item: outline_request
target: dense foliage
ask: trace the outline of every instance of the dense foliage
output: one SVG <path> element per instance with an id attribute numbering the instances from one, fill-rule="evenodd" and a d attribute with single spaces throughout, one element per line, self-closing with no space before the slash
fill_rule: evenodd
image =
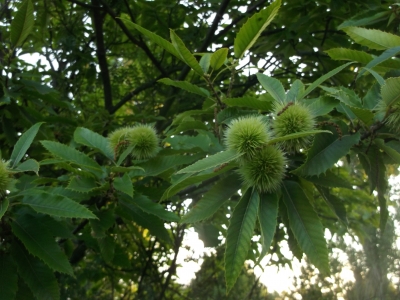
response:
<path id="1" fill-rule="evenodd" d="M 339 237 L 347 232 L 362 241 L 372 232 L 375 239 L 384 239 L 390 223 L 387 175 L 395 173 L 400 160 L 400 69 L 399 5 L 390 1 L 259 1 L 249 4 L 242 0 L 215 2 L 73 0 L 55 1 L 8 0 L 1 4 L 1 65 L 0 116 L 1 120 L 0 207 L 0 289 L 4 299 L 116 298 L 121 299 L 178 299 L 197 296 L 174 282 L 178 255 L 186 229 L 193 226 L 208 247 L 218 247 L 219 265 L 225 269 L 226 293 L 233 292 L 236 281 L 242 285 L 255 279 L 242 274 L 245 259 L 258 263 L 268 253 L 276 253 L 278 266 L 291 263 L 280 251 L 281 242 L 286 241 L 295 257 L 300 259 L 304 253 L 323 278 L 330 275 L 329 252 L 324 236 L 325 229 Z M 40 55 L 35 66 L 28 62 L 27 53 Z M 384 299 L 388 288 L 381 288 L 374 296 Z M 379 285 L 389 286 L 382 269 Z M 267 293 L 258 287 L 253 291 L 261 297 Z M 193 200 L 189 208 L 184 204 L 186 199 Z"/>

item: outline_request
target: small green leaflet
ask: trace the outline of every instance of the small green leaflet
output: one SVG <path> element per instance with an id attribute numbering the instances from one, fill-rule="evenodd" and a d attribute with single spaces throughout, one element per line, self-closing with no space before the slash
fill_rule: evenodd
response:
<path id="1" fill-rule="evenodd" d="M 18 10 L 10 25 L 10 31 L 11 47 L 14 49 L 20 46 L 29 35 L 34 25 L 34 8 L 32 2 L 29 0 L 24 0 L 18 8 Z"/>
<path id="2" fill-rule="evenodd" d="M 214 155 L 209 156 L 177 172 L 177 174 L 186 173 L 193 173 L 202 171 L 211 168 L 215 167 L 233 160 L 238 158 L 244 154 L 240 153 L 235 152 L 237 151 L 230 150 L 226 150 L 228 151 L 223 151 L 218 153 Z"/>
<path id="3" fill-rule="evenodd" d="M 95 179 L 94 178 L 79 176 L 74 176 L 70 181 L 67 187 L 67 189 L 73 190 L 73 191 L 81 193 L 88 193 L 92 191 L 97 188 L 98 188 L 98 186 Z"/>
<path id="4" fill-rule="evenodd" d="M 199 63 L 205 75 L 207 73 L 210 66 L 210 62 L 212 54 L 210 53 L 205 53 L 200 60 Z"/>
<path id="5" fill-rule="evenodd" d="M 28 205 L 36 211 L 40 213 L 47 214 L 53 216 L 68 218 L 96 218 L 96 216 L 89 210 L 87 208 L 68 198 L 60 195 L 55 195 L 43 192 L 38 194 L 27 195 L 23 198 L 22 203 Z"/>
<path id="6" fill-rule="evenodd" d="M 293 102 L 297 102 L 296 101 L 299 95 L 303 93 L 305 89 L 305 87 L 304 85 L 300 80 L 296 79 L 291 86 L 289 91 L 287 92 L 286 99 L 285 103 Z"/>
<path id="7" fill-rule="evenodd" d="M 73 276 L 73 270 L 65 254 L 61 250 L 59 246 L 46 228 L 38 219 L 31 215 L 26 214 L 21 216 L 11 224 L 12 230 L 13 232 L 24 245 L 29 252 L 43 260 L 49 267 L 56 271 L 68 274 Z"/>
<path id="8" fill-rule="evenodd" d="M 126 194 L 131 197 L 133 197 L 134 190 L 133 187 L 132 181 L 127 172 L 122 177 L 118 177 L 114 178 L 114 180 L 113 185 L 115 189 Z"/>
<path id="9" fill-rule="evenodd" d="M 278 80 L 272 77 L 267 76 L 261 73 L 257 73 L 256 75 L 258 79 L 258 80 L 262 86 L 267 92 L 271 94 L 271 95 L 278 103 L 283 104 L 286 102 L 286 96 L 285 91 L 281 82 Z"/>
<path id="10" fill-rule="evenodd" d="M 299 244 L 312 263 L 324 274 L 330 274 L 329 265 L 328 251 L 324 236 L 324 230 L 317 214 L 312 207 L 302 189 L 298 183 L 293 181 L 285 181 L 283 187 L 283 200 L 287 209 L 290 226 Z"/>
<path id="11" fill-rule="evenodd" d="M 228 227 L 226 244 L 225 259 L 225 275 L 227 290 L 227 294 L 231 290 L 237 280 L 247 256 L 250 245 L 251 239 L 253 235 L 259 207 L 260 198 L 257 192 L 250 189 L 248 189 L 243 196 L 235 208 Z"/>
<path id="12" fill-rule="evenodd" d="M 167 85 L 174 86 L 189 92 L 192 93 L 205 97 L 209 97 L 209 93 L 206 89 L 200 88 L 197 86 L 189 82 L 185 81 L 175 81 L 168 78 L 163 78 L 157 81 Z"/>
<path id="13" fill-rule="evenodd" d="M 186 47 L 183 42 L 176 33 L 172 30 L 170 30 L 170 37 L 173 45 L 175 49 L 179 54 L 182 60 L 198 74 L 198 75 L 203 76 L 204 73 L 203 70 L 196 59 L 193 55 Z"/>
<path id="14" fill-rule="evenodd" d="M 37 176 L 40 168 L 40 167 L 39 163 L 35 160 L 33 159 L 29 159 L 25 161 L 16 166 L 17 167 L 13 169 L 13 171 L 18 172 L 24 172 L 31 171 L 36 173 Z"/>
<path id="15" fill-rule="evenodd" d="M 132 26 L 139 31 L 153 42 L 157 44 L 163 48 L 168 52 L 180 59 L 182 59 L 180 55 L 176 50 L 172 44 L 168 41 L 159 36 L 144 28 L 134 23 L 127 19 L 120 19 L 123 21 L 131 26 Z"/>
<path id="16" fill-rule="evenodd" d="M 44 122 L 39 122 L 41 123 L 37 123 L 27 130 L 19 139 L 15 145 L 12 153 L 10 158 L 11 162 L 10 167 L 11 169 L 15 168 L 24 156 L 34 139 L 40 127 L 43 123 Z"/>
<path id="17" fill-rule="evenodd" d="M 215 70 L 217 70 L 222 67 L 222 66 L 226 60 L 228 53 L 228 48 L 221 48 L 214 52 L 211 57 L 210 64 L 211 68 L 212 68 Z"/>
<path id="18" fill-rule="evenodd" d="M 251 48 L 261 34 L 276 16 L 281 5 L 281 0 L 277 0 L 272 3 L 266 8 L 255 14 L 247 20 L 247 21 L 240 29 L 234 41 L 234 50 L 236 58 L 241 58 L 247 50 Z"/>
<path id="19" fill-rule="evenodd" d="M 299 138 L 320 133 L 327 133 L 332 134 L 332 132 L 327 130 L 313 130 L 309 131 L 290 134 L 286 135 L 286 136 L 274 138 L 269 141 L 268 144 L 274 144 L 282 141 Z"/>
<path id="20" fill-rule="evenodd" d="M 234 173 L 229 176 L 219 181 L 207 192 L 204 195 L 191 209 L 187 214 L 182 217 L 181 223 L 193 223 L 201 221 L 209 218 L 232 196 L 236 194 L 241 184 L 241 180 L 237 174 Z"/>
<path id="21" fill-rule="evenodd" d="M 75 130 L 74 135 L 74 140 L 78 143 L 98 150 L 111 160 L 115 159 L 114 158 L 114 154 L 113 151 L 110 146 L 108 140 L 104 137 L 86 128 L 80 127 L 79 127 Z"/>

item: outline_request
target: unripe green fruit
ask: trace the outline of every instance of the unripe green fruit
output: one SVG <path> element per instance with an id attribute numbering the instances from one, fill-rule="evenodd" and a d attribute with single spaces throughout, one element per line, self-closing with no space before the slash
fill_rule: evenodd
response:
<path id="1" fill-rule="evenodd" d="M 276 116 L 273 127 L 274 132 L 276 137 L 282 137 L 291 134 L 304 132 L 313 130 L 315 125 L 314 117 L 311 111 L 306 107 L 299 104 L 295 104 L 289 105 L 289 104 L 285 106 L 279 105 L 275 108 L 275 112 Z M 297 152 L 308 145 L 311 139 L 312 138 L 309 136 L 282 141 L 280 145 L 284 150 L 291 152 Z"/>
<path id="2" fill-rule="evenodd" d="M 109 134 L 108 139 L 111 147 L 114 151 L 116 153 L 120 153 L 125 149 L 127 148 L 129 142 L 127 140 L 129 133 L 132 129 L 132 127 L 125 127 L 116 130 Z"/>
<path id="3" fill-rule="evenodd" d="M 2 160 L 0 160 L 0 197 L 3 197 L 6 193 L 7 189 L 8 189 L 12 179 L 10 176 L 11 173 L 8 168 L 8 162 L 6 162 Z"/>
<path id="4" fill-rule="evenodd" d="M 400 133 L 400 103 L 396 103 L 392 105 L 391 104 L 390 112 L 387 117 L 386 120 L 386 124 L 389 129 L 393 132 L 398 133 Z M 385 113 L 382 114 L 384 114 L 386 113 L 387 107 L 383 105 L 378 105 L 378 109 L 385 109 Z"/>
<path id="5" fill-rule="evenodd" d="M 268 124 L 264 121 L 262 116 L 250 116 L 239 118 L 231 122 L 226 132 L 225 137 L 225 143 L 228 149 L 236 151 L 239 153 L 244 153 L 248 157 L 253 157 L 259 150 L 263 146 L 267 143 L 270 138 L 270 134 L 268 130 Z"/>
<path id="6" fill-rule="evenodd" d="M 266 146 L 257 152 L 257 155 L 248 160 L 244 160 L 238 171 L 242 178 L 245 184 L 255 187 L 261 192 L 272 192 L 278 189 L 284 176 L 285 172 L 286 159 L 282 151 L 274 146 Z"/>
<path id="7" fill-rule="evenodd" d="M 130 145 L 134 146 L 132 153 L 133 156 L 138 159 L 145 159 L 153 157 L 158 153 L 159 149 L 159 140 L 156 133 L 155 129 L 151 126 L 145 125 L 138 125 L 131 128 L 128 134 L 127 139 Z"/>

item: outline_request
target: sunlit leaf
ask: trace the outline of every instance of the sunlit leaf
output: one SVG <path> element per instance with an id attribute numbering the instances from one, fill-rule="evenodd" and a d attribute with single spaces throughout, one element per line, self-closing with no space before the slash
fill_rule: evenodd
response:
<path id="1" fill-rule="evenodd" d="M 29 0 L 24 0 L 20 6 L 19 6 L 16 14 L 10 25 L 10 31 L 11 47 L 15 49 L 15 48 L 20 46 L 24 41 L 30 33 L 33 27 L 34 23 L 34 8 L 32 2 Z"/>
<path id="2" fill-rule="evenodd" d="M 215 70 L 217 70 L 222 67 L 227 58 L 228 52 L 228 48 L 221 48 L 214 52 L 211 57 L 210 64 L 211 68 L 212 68 Z"/>
<path id="3" fill-rule="evenodd" d="M 358 27 L 347 27 L 343 29 L 356 43 L 376 50 L 385 50 L 391 48 L 400 46 L 400 37 L 396 35 L 379 30 L 373 29 L 369 29 Z"/>
<path id="4" fill-rule="evenodd" d="M 247 20 L 247 21 L 240 29 L 234 41 L 234 50 L 236 58 L 241 58 L 247 50 L 251 48 L 261 34 L 276 16 L 281 5 L 281 0 L 277 0 L 272 3 L 266 8 L 255 14 Z"/>

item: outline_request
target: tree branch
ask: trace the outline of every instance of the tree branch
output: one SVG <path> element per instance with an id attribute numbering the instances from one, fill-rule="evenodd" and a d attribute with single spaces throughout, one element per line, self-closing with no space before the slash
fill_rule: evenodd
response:
<path id="1" fill-rule="evenodd" d="M 99 9 L 96 8 L 92 10 L 93 16 L 93 24 L 95 32 L 96 40 L 96 53 L 98 60 L 100 68 L 104 92 L 104 105 L 106 110 L 110 113 L 113 107 L 112 101 L 112 97 L 111 84 L 107 61 L 106 52 L 104 41 L 103 30 L 102 26 L 103 24 L 103 17 L 100 13 Z M 98 0 L 91 0 L 92 6 L 98 6 Z"/>

